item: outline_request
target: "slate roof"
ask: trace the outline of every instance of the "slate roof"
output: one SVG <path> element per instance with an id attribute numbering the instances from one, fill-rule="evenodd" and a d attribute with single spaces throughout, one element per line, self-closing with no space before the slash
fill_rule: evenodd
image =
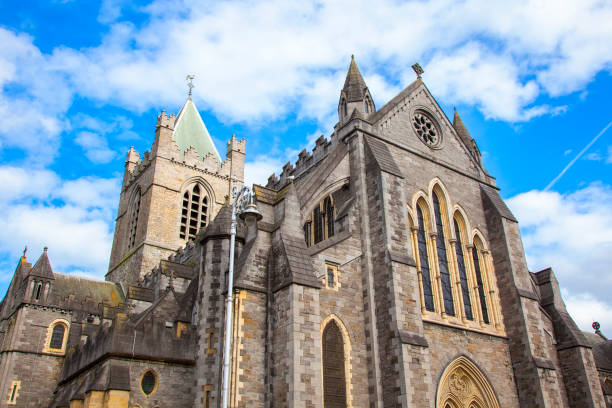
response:
<path id="1" fill-rule="evenodd" d="M 404 177 L 402 173 L 397 164 L 393 158 L 387 144 L 377 139 L 370 136 L 366 136 L 365 139 L 376 162 L 381 171 L 384 171 L 402 178 Z"/>
<path id="2" fill-rule="evenodd" d="M 186 152 L 190 147 L 194 147 L 199 156 L 203 158 L 211 152 L 220 164 L 222 160 L 202 119 L 192 99 L 189 97 L 176 119 L 175 124 L 173 137 L 181 152 Z"/>
<path id="3" fill-rule="evenodd" d="M 78 276 L 59 273 L 55 273 L 55 280 L 52 294 L 58 302 L 73 296 L 74 302 L 78 303 L 85 302 L 92 302 L 95 304 L 105 304 L 111 306 L 116 307 L 125 301 L 122 291 L 116 284 L 112 282 L 96 280 Z"/>
<path id="4" fill-rule="evenodd" d="M 351 56 L 351 61 L 343 89 L 343 92 L 346 94 L 347 102 L 351 102 L 360 101 L 364 99 L 367 87 L 363 78 L 355 61 L 353 56 Z"/>
<path id="5" fill-rule="evenodd" d="M 54 279 L 54 276 L 47 253 L 47 248 L 45 247 L 44 251 L 30 272 L 30 275 L 50 279 Z"/>
<path id="6" fill-rule="evenodd" d="M 606 340 L 597 334 L 589 332 L 583 331 L 582 333 L 592 348 L 593 355 L 597 368 L 601 370 L 612 371 L 612 340 Z"/>
<path id="7" fill-rule="evenodd" d="M 322 286 L 321 282 L 316 277 L 313 266 L 311 257 L 306 254 L 306 246 L 303 237 L 285 236 L 281 235 L 281 240 L 289 269 L 289 281 L 284 281 L 283 286 L 288 283 L 296 283 L 312 287 L 318 288 Z"/>
<path id="8" fill-rule="evenodd" d="M 490 187 L 481 185 L 481 190 L 483 195 L 490 201 L 493 206 L 498 212 L 501 217 L 508 219 L 515 222 L 518 222 L 510 210 L 503 201 L 500 196 L 498 191 Z"/>

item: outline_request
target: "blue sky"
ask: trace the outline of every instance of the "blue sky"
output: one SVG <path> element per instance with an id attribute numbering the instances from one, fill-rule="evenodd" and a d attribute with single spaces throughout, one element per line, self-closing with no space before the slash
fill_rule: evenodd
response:
<path id="1" fill-rule="evenodd" d="M 486 169 L 495 176 L 502 193 L 520 222 L 530 270 L 535 271 L 552 265 L 560 281 L 568 308 L 583 329 L 598 319 L 604 332 L 612 333 L 612 301 L 607 294 L 612 281 L 612 128 L 603 134 L 548 191 L 543 190 L 612 119 L 612 4 L 593 0 L 525 1 L 506 2 L 437 0 L 412 2 L 355 0 L 306 2 L 281 0 L 233 2 L 154 0 L 149 2 L 60 0 L 19 2 L 0 0 L 0 160 L 0 292 L 4 292 L 25 244 L 32 262 L 47 245 L 54 270 L 102 277 L 107 267 L 125 153 L 132 144 L 141 153 L 150 148 L 158 111 L 178 112 L 187 95 L 186 74 L 196 75 L 194 99 L 222 157 L 227 139 L 233 134 L 247 138 L 247 180 L 262 183 L 322 134 L 329 136 L 336 119 L 336 103 L 353 53 L 379 108 L 415 79 L 410 66 L 418 60 L 425 70 L 423 80 L 451 119 L 454 105 L 481 149 Z"/>

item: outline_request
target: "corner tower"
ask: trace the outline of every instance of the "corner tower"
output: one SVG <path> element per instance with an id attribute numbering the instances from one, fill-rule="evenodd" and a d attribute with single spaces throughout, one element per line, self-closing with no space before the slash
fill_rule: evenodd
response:
<path id="1" fill-rule="evenodd" d="M 353 56 L 351 56 L 351 60 L 343 88 L 341 92 L 338 107 L 339 122 L 343 122 L 352 116 L 354 111 L 364 116 L 368 116 L 376 110 L 373 100 Z"/>
<path id="2" fill-rule="evenodd" d="M 144 275 L 198 234 L 199 230 L 215 217 L 231 190 L 231 180 L 236 178 L 238 185 L 243 184 L 244 172 L 245 141 L 232 136 L 228 143 L 226 159 L 222 160 L 190 94 L 177 117 L 173 114 L 168 116 L 164 110 L 158 115 L 153 148 L 141 155 L 132 148 L 128 151 L 108 272 L 106 280 L 127 284 L 138 282 Z"/>

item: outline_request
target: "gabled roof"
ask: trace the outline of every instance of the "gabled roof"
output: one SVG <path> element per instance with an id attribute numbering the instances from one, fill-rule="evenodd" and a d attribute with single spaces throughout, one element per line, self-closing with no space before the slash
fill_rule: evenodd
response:
<path id="1" fill-rule="evenodd" d="M 343 89 L 343 92 L 346 94 L 347 102 L 351 102 L 360 101 L 364 99 L 365 95 L 365 91 L 367 87 L 363 78 L 355 61 L 353 56 L 351 56 L 351 61 Z"/>
<path id="2" fill-rule="evenodd" d="M 47 253 L 47 247 L 45 247 L 43 253 L 38 260 L 30 272 L 30 275 L 50 279 L 54 279 L 54 276 Z"/>
<path id="3" fill-rule="evenodd" d="M 196 152 L 204 159 L 211 152 L 220 164 L 222 162 L 221 158 L 207 129 L 191 97 L 189 97 L 176 119 L 175 123 L 173 136 L 175 141 L 181 152 L 184 152 L 191 147 L 195 148 Z"/>

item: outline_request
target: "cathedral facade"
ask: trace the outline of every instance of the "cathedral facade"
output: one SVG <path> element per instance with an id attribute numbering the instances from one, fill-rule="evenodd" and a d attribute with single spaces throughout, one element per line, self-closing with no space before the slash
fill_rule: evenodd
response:
<path id="1" fill-rule="evenodd" d="M 288 163 L 264 185 L 253 185 L 256 206 L 264 218 L 250 226 L 240 222 L 236 231 L 229 392 L 229 407 L 409 407 L 454 408 L 609 407 L 612 403 L 612 344 L 601 334 L 581 333 L 565 308 L 553 270 L 528 271 L 517 221 L 500 197 L 494 178 L 483 167 L 479 149 L 457 113 L 450 122 L 424 84 L 417 65 L 418 79 L 378 110 L 353 58 L 338 102 L 338 121 L 329 138 L 319 137 L 312 152 L 303 150 L 294 164 Z M 233 137 L 228 141 L 223 161 L 190 97 L 178 115 L 159 114 L 152 149 L 142 155 L 131 148 L 127 155 L 108 273 L 104 282 L 53 272 L 47 248 L 33 266 L 23 254 L 0 309 L 0 407 L 108 408 L 149 407 L 219 407 L 221 402 L 223 347 L 229 260 L 232 187 L 243 185 L 246 142 Z"/>

